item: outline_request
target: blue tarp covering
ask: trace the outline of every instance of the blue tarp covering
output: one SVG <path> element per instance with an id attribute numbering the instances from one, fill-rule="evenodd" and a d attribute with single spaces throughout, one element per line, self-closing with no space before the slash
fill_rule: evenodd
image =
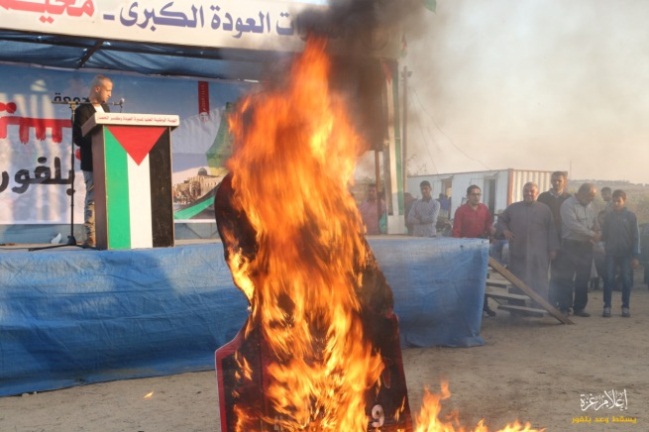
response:
<path id="1" fill-rule="evenodd" d="M 215 349 L 232 339 L 247 318 L 247 301 L 234 285 L 223 255 L 222 246 L 219 242 L 162 249 L 123 251 L 56 250 L 33 252 L 8 252 L 0 254 L 0 396 L 55 389 L 88 383 L 131 378 L 213 369 Z M 370 238 L 370 244 L 393 291 L 403 346 L 475 346 L 484 343 L 479 335 L 488 258 L 488 243 L 479 240 L 390 238 Z"/>

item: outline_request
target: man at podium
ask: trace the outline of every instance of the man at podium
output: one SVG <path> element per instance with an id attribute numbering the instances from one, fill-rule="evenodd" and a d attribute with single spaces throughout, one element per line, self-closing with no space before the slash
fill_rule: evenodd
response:
<path id="1" fill-rule="evenodd" d="M 111 79 L 103 75 L 97 75 L 92 81 L 88 98 L 89 102 L 79 104 L 74 112 L 73 125 L 73 140 L 76 145 L 80 147 L 81 163 L 81 167 L 86 187 L 86 193 L 84 207 L 84 223 L 86 234 L 85 246 L 96 247 L 95 236 L 95 221 L 93 167 L 92 144 L 92 138 L 89 136 L 84 137 L 81 129 L 83 124 L 97 112 L 110 112 L 108 101 L 112 94 L 113 83 Z"/>

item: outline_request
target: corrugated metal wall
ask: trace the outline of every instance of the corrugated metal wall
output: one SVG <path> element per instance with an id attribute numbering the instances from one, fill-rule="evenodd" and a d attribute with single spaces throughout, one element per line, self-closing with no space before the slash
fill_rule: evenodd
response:
<path id="1" fill-rule="evenodd" d="M 511 195 L 511 200 L 508 200 L 508 205 L 514 202 L 522 201 L 523 197 L 522 193 L 523 187 L 527 182 L 533 182 L 537 184 L 539 188 L 539 192 L 543 192 L 551 188 L 550 180 L 552 171 L 538 171 L 516 170 L 511 170 L 511 177 L 510 187 Z"/>

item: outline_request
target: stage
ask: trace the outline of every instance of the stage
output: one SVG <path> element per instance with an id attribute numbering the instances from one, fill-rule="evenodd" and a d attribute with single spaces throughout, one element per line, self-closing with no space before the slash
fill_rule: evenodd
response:
<path id="1" fill-rule="evenodd" d="M 89 383 L 214 369 L 214 350 L 233 338 L 247 317 L 247 303 L 243 295 L 234 285 L 219 241 L 179 243 L 175 247 L 121 251 L 100 251 L 68 247 L 29 252 L 20 246 L 0 250 L 0 396 L 55 389 Z M 480 331 L 488 258 L 488 242 L 484 240 L 440 238 L 430 239 L 394 236 L 368 237 L 369 243 L 393 291 L 403 347 L 467 347 L 483 345 Z"/>

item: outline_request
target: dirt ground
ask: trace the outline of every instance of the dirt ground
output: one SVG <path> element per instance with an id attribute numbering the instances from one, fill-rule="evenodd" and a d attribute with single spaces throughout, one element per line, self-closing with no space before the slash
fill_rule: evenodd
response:
<path id="1" fill-rule="evenodd" d="M 589 318 L 571 317 L 576 325 L 562 325 L 552 318 L 516 318 L 501 310 L 495 318 L 483 318 L 482 335 L 486 342 L 484 346 L 471 348 L 404 349 L 404 364 L 409 390 L 409 400 L 413 413 L 420 409 L 424 385 L 438 392 L 441 379 L 448 380 L 452 397 L 444 403 L 444 409 L 458 409 L 462 425 L 472 431 L 482 417 L 491 431 L 499 430 L 515 419 L 529 422 L 536 428 L 545 427 L 547 431 L 649 431 L 649 368 L 647 358 L 649 319 L 649 291 L 645 285 L 636 284 L 631 297 L 631 318 L 619 317 L 620 292 L 614 293 L 614 317 L 601 318 L 602 291 L 591 291 L 587 310 L 593 315 Z M 220 432 L 218 404 L 214 371 L 164 377 L 104 383 L 22 396 L 0 398 L 0 432 Z M 610 402 L 608 397 L 614 394 L 617 403 Z"/>

